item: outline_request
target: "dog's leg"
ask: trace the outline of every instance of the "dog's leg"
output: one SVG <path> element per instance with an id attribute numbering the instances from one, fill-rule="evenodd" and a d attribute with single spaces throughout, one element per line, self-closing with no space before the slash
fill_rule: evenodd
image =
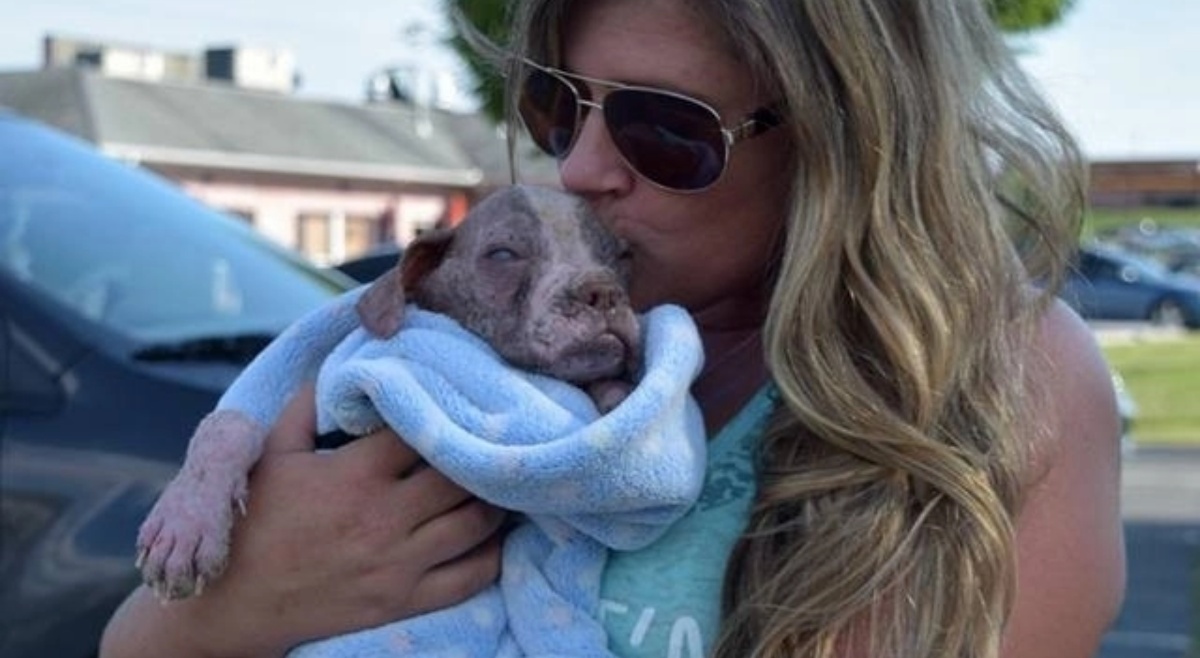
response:
<path id="1" fill-rule="evenodd" d="M 248 472 L 261 454 L 269 428 L 256 423 L 240 412 L 222 409 L 211 413 L 202 420 L 191 440 L 184 466 L 164 491 L 140 529 L 137 542 L 138 554 L 137 565 L 142 571 L 144 582 L 154 588 L 162 600 L 178 599 L 201 593 L 205 583 L 214 579 L 223 571 L 226 564 L 235 506 L 244 513 Z"/>
<path id="2" fill-rule="evenodd" d="M 304 317 L 282 333 L 243 372 L 222 397 L 216 409 L 201 421 L 189 444 L 187 456 L 180 472 L 164 491 L 139 530 L 137 541 L 137 562 L 145 581 L 164 599 L 182 598 L 195 594 L 224 570 L 235 509 L 245 510 L 248 474 L 262 453 L 268 433 L 285 406 L 305 382 L 314 379 L 319 366 L 329 352 L 359 324 L 354 306 L 362 289 L 348 293 Z"/>

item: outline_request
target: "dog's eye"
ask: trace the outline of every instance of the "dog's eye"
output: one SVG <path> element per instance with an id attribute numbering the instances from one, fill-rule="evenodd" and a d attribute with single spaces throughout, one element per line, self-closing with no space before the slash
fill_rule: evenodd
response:
<path id="1" fill-rule="evenodd" d="M 490 260 L 505 262 L 515 261 L 520 258 L 519 254 L 513 249 L 506 247 L 496 247 L 489 250 L 485 253 L 485 257 Z"/>

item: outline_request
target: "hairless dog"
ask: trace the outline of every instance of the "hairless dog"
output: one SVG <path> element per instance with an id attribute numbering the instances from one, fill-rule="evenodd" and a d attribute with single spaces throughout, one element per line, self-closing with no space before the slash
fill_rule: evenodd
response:
<path id="1" fill-rule="evenodd" d="M 247 475 L 261 454 L 266 435 L 289 398 L 307 381 L 317 381 L 318 429 L 360 435 L 388 423 L 432 465 L 481 498 L 526 515 L 505 542 L 504 573 L 547 572 L 529 578 L 506 575 L 501 584 L 465 604 L 486 607 L 454 617 L 451 608 L 373 635 L 370 631 L 302 646 L 294 656 L 376 655 L 374 644 L 394 647 L 402 633 L 407 653 L 439 655 L 450 645 L 468 655 L 608 655 L 596 641 L 595 615 L 604 550 L 642 547 L 660 536 L 696 499 L 702 478 L 705 440 L 698 409 L 687 392 L 702 359 L 694 324 L 682 309 L 664 305 L 639 316 L 632 310 L 624 286 L 623 248 L 577 197 L 549 188 L 512 185 L 482 200 L 456 229 L 426 232 L 407 247 L 399 265 L 371 284 L 346 294 L 293 324 L 247 367 L 193 434 L 184 465 L 145 520 L 136 542 L 143 578 L 163 599 L 195 595 L 224 569 L 235 508 L 244 510 Z M 547 606 L 576 609 L 573 632 L 563 632 L 560 613 L 553 629 L 541 627 Z M 479 629 L 486 639 L 464 638 L 462 620 L 505 619 L 499 628 Z"/>
<path id="2" fill-rule="evenodd" d="M 414 301 L 427 310 L 444 313 L 487 341 L 499 354 L 514 365 L 587 386 L 602 411 L 608 411 L 623 398 L 639 357 L 637 321 L 625 291 L 621 245 L 597 223 L 581 200 L 546 188 L 516 187 L 486 199 L 456 231 L 444 230 L 420 236 L 407 250 L 401 266 L 380 278 L 357 305 L 364 326 L 377 336 L 390 336 L 398 328 L 406 301 Z"/>

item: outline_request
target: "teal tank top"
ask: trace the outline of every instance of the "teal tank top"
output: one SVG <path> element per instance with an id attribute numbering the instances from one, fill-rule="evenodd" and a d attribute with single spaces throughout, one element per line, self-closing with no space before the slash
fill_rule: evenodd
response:
<path id="1" fill-rule="evenodd" d="M 629 552 L 611 552 L 602 582 L 599 616 L 608 636 L 610 650 L 623 658 L 701 658 L 708 655 L 719 631 L 721 591 L 727 559 L 744 528 L 756 490 L 752 454 L 763 427 L 775 405 L 774 388 L 766 385 L 710 442 L 706 478 L 698 503 L 660 539 L 647 548 Z"/>

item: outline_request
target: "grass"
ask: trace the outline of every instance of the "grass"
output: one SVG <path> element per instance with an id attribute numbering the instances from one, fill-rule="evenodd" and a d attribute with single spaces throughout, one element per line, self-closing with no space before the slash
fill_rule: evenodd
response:
<path id="1" fill-rule="evenodd" d="M 1177 340 L 1154 341 L 1107 345 L 1103 349 L 1111 364 L 1121 375 L 1138 406 L 1133 433 L 1140 444 L 1194 445 L 1200 448 L 1200 332 L 1192 332 Z M 1160 227 L 1200 227 L 1200 208 L 1141 207 L 1137 208 L 1092 208 L 1085 219 L 1083 234 L 1085 238 L 1112 232 L 1127 226 L 1134 226 L 1146 219 L 1152 220 Z"/>
<path id="2" fill-rule="evenodd" d="M 1200 207 L 1182 208 L 1149 207 L 1145 208 L 1092 208 L 1085 218 L 1083 232 L 1084 238 L 1105 234 L 1126 226 L 1135 226 L 1145 219 L 1153 220 L 1159 227 L 1189 227 L 1200 228 Z"/>
<path id="3" fill-rule="evenodd" d="M 1200 332 L 1192 332 L 1179 338 L 1106 345 L 1102 348 L 1111 365 L 1122 377 L 1138 408 L 1133 428 L 1133 434 L 1139 444 L 1154 445 L 1192 445 L 1200 447 Z"/>

